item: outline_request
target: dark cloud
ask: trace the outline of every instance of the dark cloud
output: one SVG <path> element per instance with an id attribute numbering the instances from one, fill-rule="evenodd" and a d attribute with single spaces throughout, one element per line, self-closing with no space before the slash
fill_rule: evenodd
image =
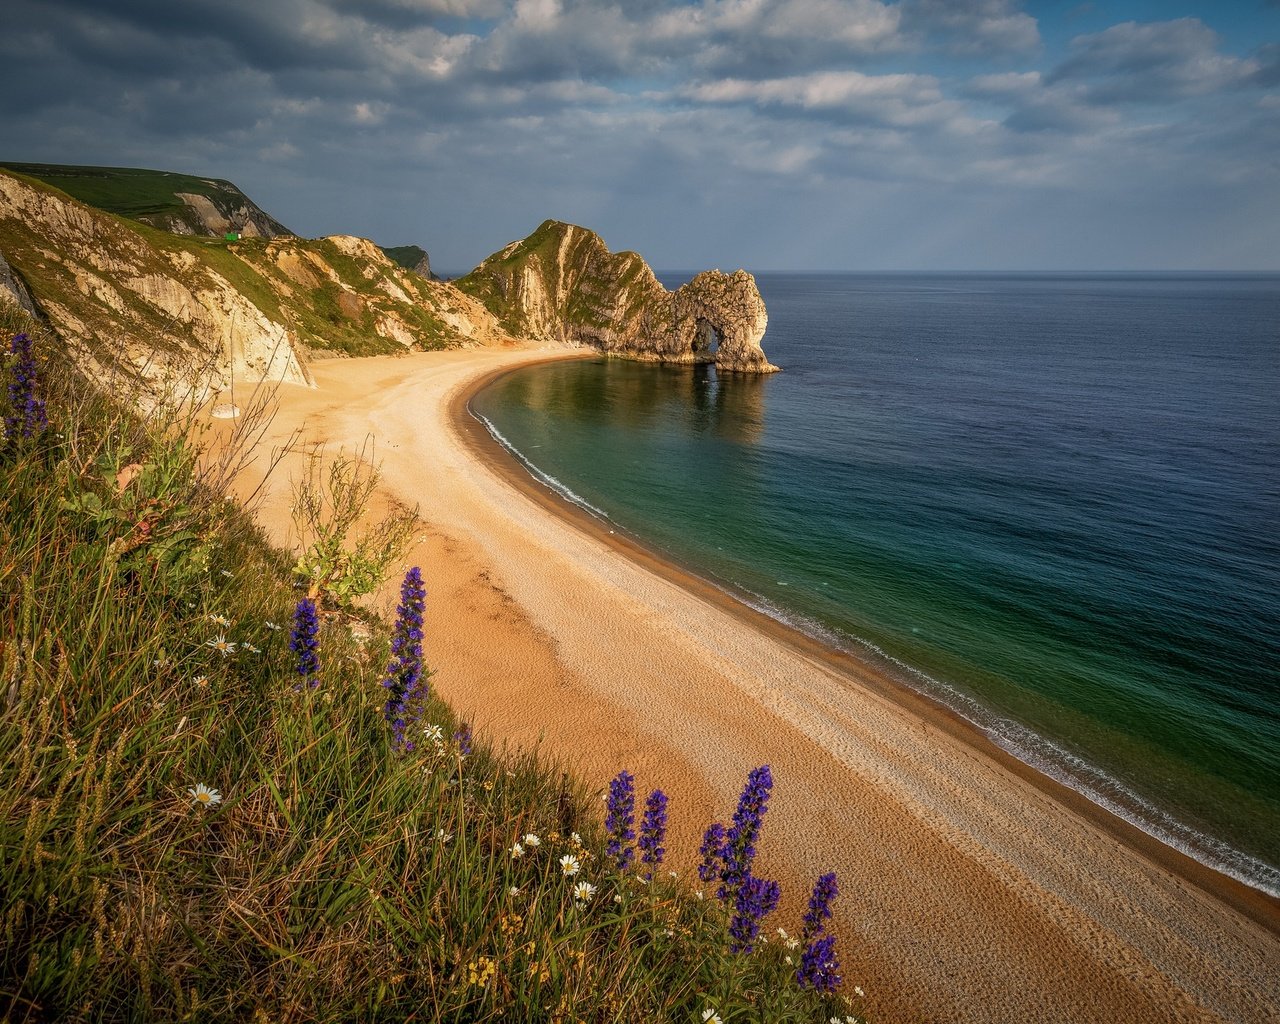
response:
<path id="1" fill-rule="evenodd" d="M 1126 23 L 1077 39 L 1058 68 L 1044 68 L 1038 23 L 1011 0 L 440 0 L 112 0 L 6 0 L 0 53 L 5 101 L 2 158 L 162 167 L 231 178 L 293 229 L 312 234 L 345 232 L 428 246 L 437 265 L 460 270 L 551 215 L 598 228 L 614 248 L 637 248 L 660 265 L 851 266 L 919 258 L 959 266 L 963 235 L 980 206 L 989 238 L 998 239 L 1001 209 L 1024 211 L 1029 196 L 1116 197 L 1145 189 L 1154 173 L 1187 196 L 1253 192 L 1280 202 L 1277 73 L 1280 51 L 1273 42 L 1251 55 L 1232 55 L 1202 22 Z"/>

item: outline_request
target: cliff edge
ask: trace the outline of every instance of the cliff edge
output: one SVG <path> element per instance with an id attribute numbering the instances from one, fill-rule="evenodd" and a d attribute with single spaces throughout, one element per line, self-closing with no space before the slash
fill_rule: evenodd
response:
<path id="1" fill-rule="evenodd" d="M 597 234 L 578 226 L 547 219 L 527 238 L 512 243 L 483 261 L 474 271 L 453 283 L 483 303 L 510 334 L 539 340 L 587 344 L 604 352 L 642 360 L 684 364 L 713 362 L 717 369 L 767 374 L 779 368 L 769 363 L 760 345 L 767 326 L 767 312 L 752 275 L 741 269 L 729 275 L 718 270 L 704 271 L 673 292 L 666 289 L 641 257 L 633 252 L 611 253 Z"/>

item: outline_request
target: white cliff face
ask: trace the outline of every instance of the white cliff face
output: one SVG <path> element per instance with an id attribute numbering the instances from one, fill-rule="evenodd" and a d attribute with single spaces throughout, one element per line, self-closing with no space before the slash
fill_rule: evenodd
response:
<path id="1" fill-rule="evenodd" d="M 266 314 L 218 273 L 202 267 L 189 252 L 160 253 L 122 221 L 0 174 L 0 225 L 6 239 L 18 239 L 39 306 L 74 354 L 92 353 L 95 367 L 105 363 L 154 379 L 190 379 L 190 371 L 199 370 L 212 388 L 226 385 L 233 376 L 250 382 L 267 381 L 307 384 L 311 382 L 289 329 Z M 22 239 L 29 239 L 35 244 L 21 247 Z"/>

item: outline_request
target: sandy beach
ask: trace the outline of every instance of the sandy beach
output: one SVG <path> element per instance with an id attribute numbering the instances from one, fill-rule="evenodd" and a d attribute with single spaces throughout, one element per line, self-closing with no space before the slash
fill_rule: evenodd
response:
<path id="1" fill-rule="evenodd" d="M 465 400 L 482 381 L 519 365 L 572 352 L 497 348 L 313 363 L 317 388 L 285 386 L 263 448 L 280 445 L 297 429 L 305 440 L 357 451 L 372 437 L 385 495 L 420 506 L 424 535 L 405 563 L 421 565 L 428 590 L 426 653 L 438 691 L 494 741 L 542 750 L 600 789 L 622 767 L 634 772 L 641 792 L 660 786 L 671 796 L 670 866 L 691 875 L 702 831 L 711 819 L 728 820 L 749 769 L 770 763 L 776 784 L 756 867 L 782 883 L 785 902 L 769 924 L 795 929 L 815 876 L 833 869 L 841 882 L 836 914 L 846 989 L 865 988 L 867 1012 L 878 1022 L 1280 1022 L 1280 904 L 1184 858 L 1009 757 L 959 720 L 851 659 L 843 658 L 749 609 L 571 508 L 526 475 L 466 412 Z M 289 476 L 301 473 L 297 455 L 271 475 L 258 515 L 274 541 L 289 544 Z"/>

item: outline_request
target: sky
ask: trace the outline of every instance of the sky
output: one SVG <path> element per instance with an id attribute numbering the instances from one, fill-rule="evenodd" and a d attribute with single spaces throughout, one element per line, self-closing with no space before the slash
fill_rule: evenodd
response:
<path id="1" fill-rule="evenodd" d="M 836 270 L 1280 270 L 1280 0 L 1044 0 L 219 0 L 3 0 L 0 47 L 0 160 L 152 167 L 231 180 L 299 235 L 356 234 L 386 245 L 420 244 L 438 269 L 461 272 L 550 217 L 593 228 L 613 250 L 633 249 L 663 269 Z"/>

